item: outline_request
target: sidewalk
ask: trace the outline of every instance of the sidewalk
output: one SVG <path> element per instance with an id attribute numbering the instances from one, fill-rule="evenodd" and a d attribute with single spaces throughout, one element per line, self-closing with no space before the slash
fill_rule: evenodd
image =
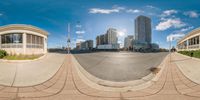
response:
<path id="1" fill-rule="evenodd" d="M 35 85 L 43 82 L 47 80 L 55 74 L 58 70 L 62 64 L 64 60 L 65 54 L 48 53 L 45 57 L 36 61 L 26 62 L 18 62 L 12 63 L 0 61 L 0 83 L 1 85 L 12 86 L 26 86 Z"/>
<path id="2" fill-rule="evenodd" d="M 96 89 L 93 88 L 89 86 L 79 77 L 77 69 L 76 70 L 75 65 L 72 60 L 72 55 L 67 55 L 66 59 L 63 64 L 60 68 L 59 70 L 52 78 L 45 82 L 34 86 L 24 87 L 9 87 L 1 86 L 0 84 L 0 100 L 200 100 L 200 85 L 195 83 L 191 81 L 183 75 L 175 63 L 171 62 L 169 58 L 167 60 L 166 67 L 165 67 L 163 72 L 158 80 L 156 81 L 150 86 L 144 89 L 133 91 L 117 92 L 113 92 Z"/>
<path id="3" fill-rule="evenodd" d="M 186 77 L 187 77 L 193 81 L 199 84 L 200 84 L 200 59 L 196 58 L 192 58 L 181 54 L 175 53 L 174 53 L 170 56 L 172 56 L 172 62 L 176 63 L 176 64 Z"/>

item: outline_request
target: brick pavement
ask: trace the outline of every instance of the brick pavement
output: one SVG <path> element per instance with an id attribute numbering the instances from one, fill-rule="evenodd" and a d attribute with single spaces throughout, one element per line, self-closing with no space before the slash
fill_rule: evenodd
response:
<path id="1" fill-rule="evenodd" d="M 34 86 L 18 87 L 0 86 L 0 100 L 200 100 L 200 85 L 191 81 L 190 79 L 186 78 L 178 68 L 176 64 L 173 62 L 170 62 L 174 60 L 173 56 L 170 61 L 169 56 L 165 65 L 166 66 L 162 74 L 158 80 L 154 82 L 154 84 L 147 88 L 140 90 L 135 91 L 117 92 L 109 92 L 95 89 L 90 87 L 82 81 L 78 75 L 76 70 L 72 61 L 72 55 L 67 55 L 65 61 L 56 74 L 51 78 L 45 82 Z"/>

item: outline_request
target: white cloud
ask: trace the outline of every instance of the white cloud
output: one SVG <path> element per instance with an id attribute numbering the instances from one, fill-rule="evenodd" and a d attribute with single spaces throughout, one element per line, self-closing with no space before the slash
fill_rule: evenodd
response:
<path id="1" fill-rule="evenodd" d="M 184 32 L 185 32 L 194 28 L 193 26 L 189 26 L 191 27 L 183 28 L 179 31 Z"/>
<path id="2" fill-rule="evenodd" d="M 76 34 L 84 34 L 86 32 L 84 31 L 76 31 Z"/>
<path id="3" fill-rule="evenodd" d="M 146 7 L 148 8 L 152 8 L 153 9 L 154 8 L 158 8 L 151 5 L 147 5 Z"/>
<path id="4" fill-rule="evenodd" d="M 86 40 L 82 39 L 76 39 L 76 43 L 84 42 Z"/>
<path id="5" fill-rule="evenodd" d="M 176 10 L 170 9 L 172 10 L 168 10 L 162 11 L 164 12 L 160 15 L 163 17 L 170 16 L 170 15 L 178 13 L 178 11 Z"/>
<path id="6" fill-rule="evenodd" d="M 143 13 L 144 11 L 137 9 L 129 9 L 125 11 L 128 13 Z"/>
<path id="7" fill-rule="evenodd" d="M 186 35 L 182 33 L 178 33 L 176 34 L 171 34 L 167 36 L 167 41 L 170 42 L 168 41 L 173 41 L 178 40 L 185 36 Z"/>
<path id="8" fill-rule="evenodd" d="M 184 15 L 188 16 L 192 18 L 198 18 L 200 14 L 196 13 L 198 12 L 192 11 L 188 11 L 183 13 L 185 14 Z"/>
<path id="9" fill-rule="evenodd" d="M 76 25 L 77 28 L 81 28 L 83 26 L 81 25 Z"/>
<path id="10" fill-rule="evenodd" d="M 148 6 L 144 6 L 151 9 L 160 10 L 160 8 L 150 5 L 146 5 Z"/>
<path id="11" fill-rule="evenodd" d="M 173 31 L 172 34 L 183 33 L 185 33 L 190 30 L 194 28 L 193 26 L 189 26 L 178 30 Z"/>
<path id="12" fill-rule="evenodd" d="M 180 28 L 186 25 L 186 24 L 179 19 L 179 18 L 174 19 L 168 18 L 170 19 L 163 19 L 162 22 L 161 22 L 156 26 L 156 30 L 163 31 L 172 27 L 175 28 Z"/>
<path id="13" fill-rule="evenodd" d="M 97 8 L 93 8 L 89 9 L 89 13 L 95 14 L 99 13 L 100 14 L 105 14 L 116 13 L 120 12 L 120 10 L 126 9 L 123 7 L 113 6 L 112 9 L 107 9 Z"/>

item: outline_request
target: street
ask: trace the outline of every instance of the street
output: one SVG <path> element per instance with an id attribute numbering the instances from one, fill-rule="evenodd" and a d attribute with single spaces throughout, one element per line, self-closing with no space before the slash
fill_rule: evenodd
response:
<path id="1" fill-rule="evenodd" d="M 106 80 L 118 82 L 130 81 L 140 79 L 145 76 L 146 76 L 151 72 L 149 68 L 156 67 L 161 63 L 168 53 L 167 52 L 157 53 L 143 53 L 123 52 L 99 52 L 97 53 L 90 53 L 74 54 L 79 63 L 83 66 L 82 67 L 91 74 L 101 79 Z"/>

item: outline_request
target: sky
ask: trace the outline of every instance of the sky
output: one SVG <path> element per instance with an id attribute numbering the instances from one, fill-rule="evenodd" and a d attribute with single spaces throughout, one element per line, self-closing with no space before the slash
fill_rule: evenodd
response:
<path id="1" fill-rule="evenodd" d="M 36 26 L 49 32 L 48 43 L 48 47 L 51 48 L 66 46 L 67 40 L 67 26 L 70 22 L 70 35 L 71 39 L 72 47 L 75 47 L 75 43 L 78 41 L 92 39 L 95 45 L 95 39 L 97 35 L 104 34 L 108 28 L 116 28 L 118 31 L 118 42 L 123 45 L 124 38 L 128 35 L 134 35 L 134 21 L 136 17 L 140 15 L 144 15 L 150 17 L 152 21 L 152 42 L 157 43 L 162 48 L 169 48 L 169 42 L 173 36 L 172 46 L 176 46 L 176 41 L 185 35 L 192 30 L 198 28 L 200 25 L 200 11 L 199 7 L 200 1 L 198 0 L 175 0 L 171 1 L 163 0 L 1 0 L 0 5 L 0 26 L 11 24 L 26 24 Z"/>

